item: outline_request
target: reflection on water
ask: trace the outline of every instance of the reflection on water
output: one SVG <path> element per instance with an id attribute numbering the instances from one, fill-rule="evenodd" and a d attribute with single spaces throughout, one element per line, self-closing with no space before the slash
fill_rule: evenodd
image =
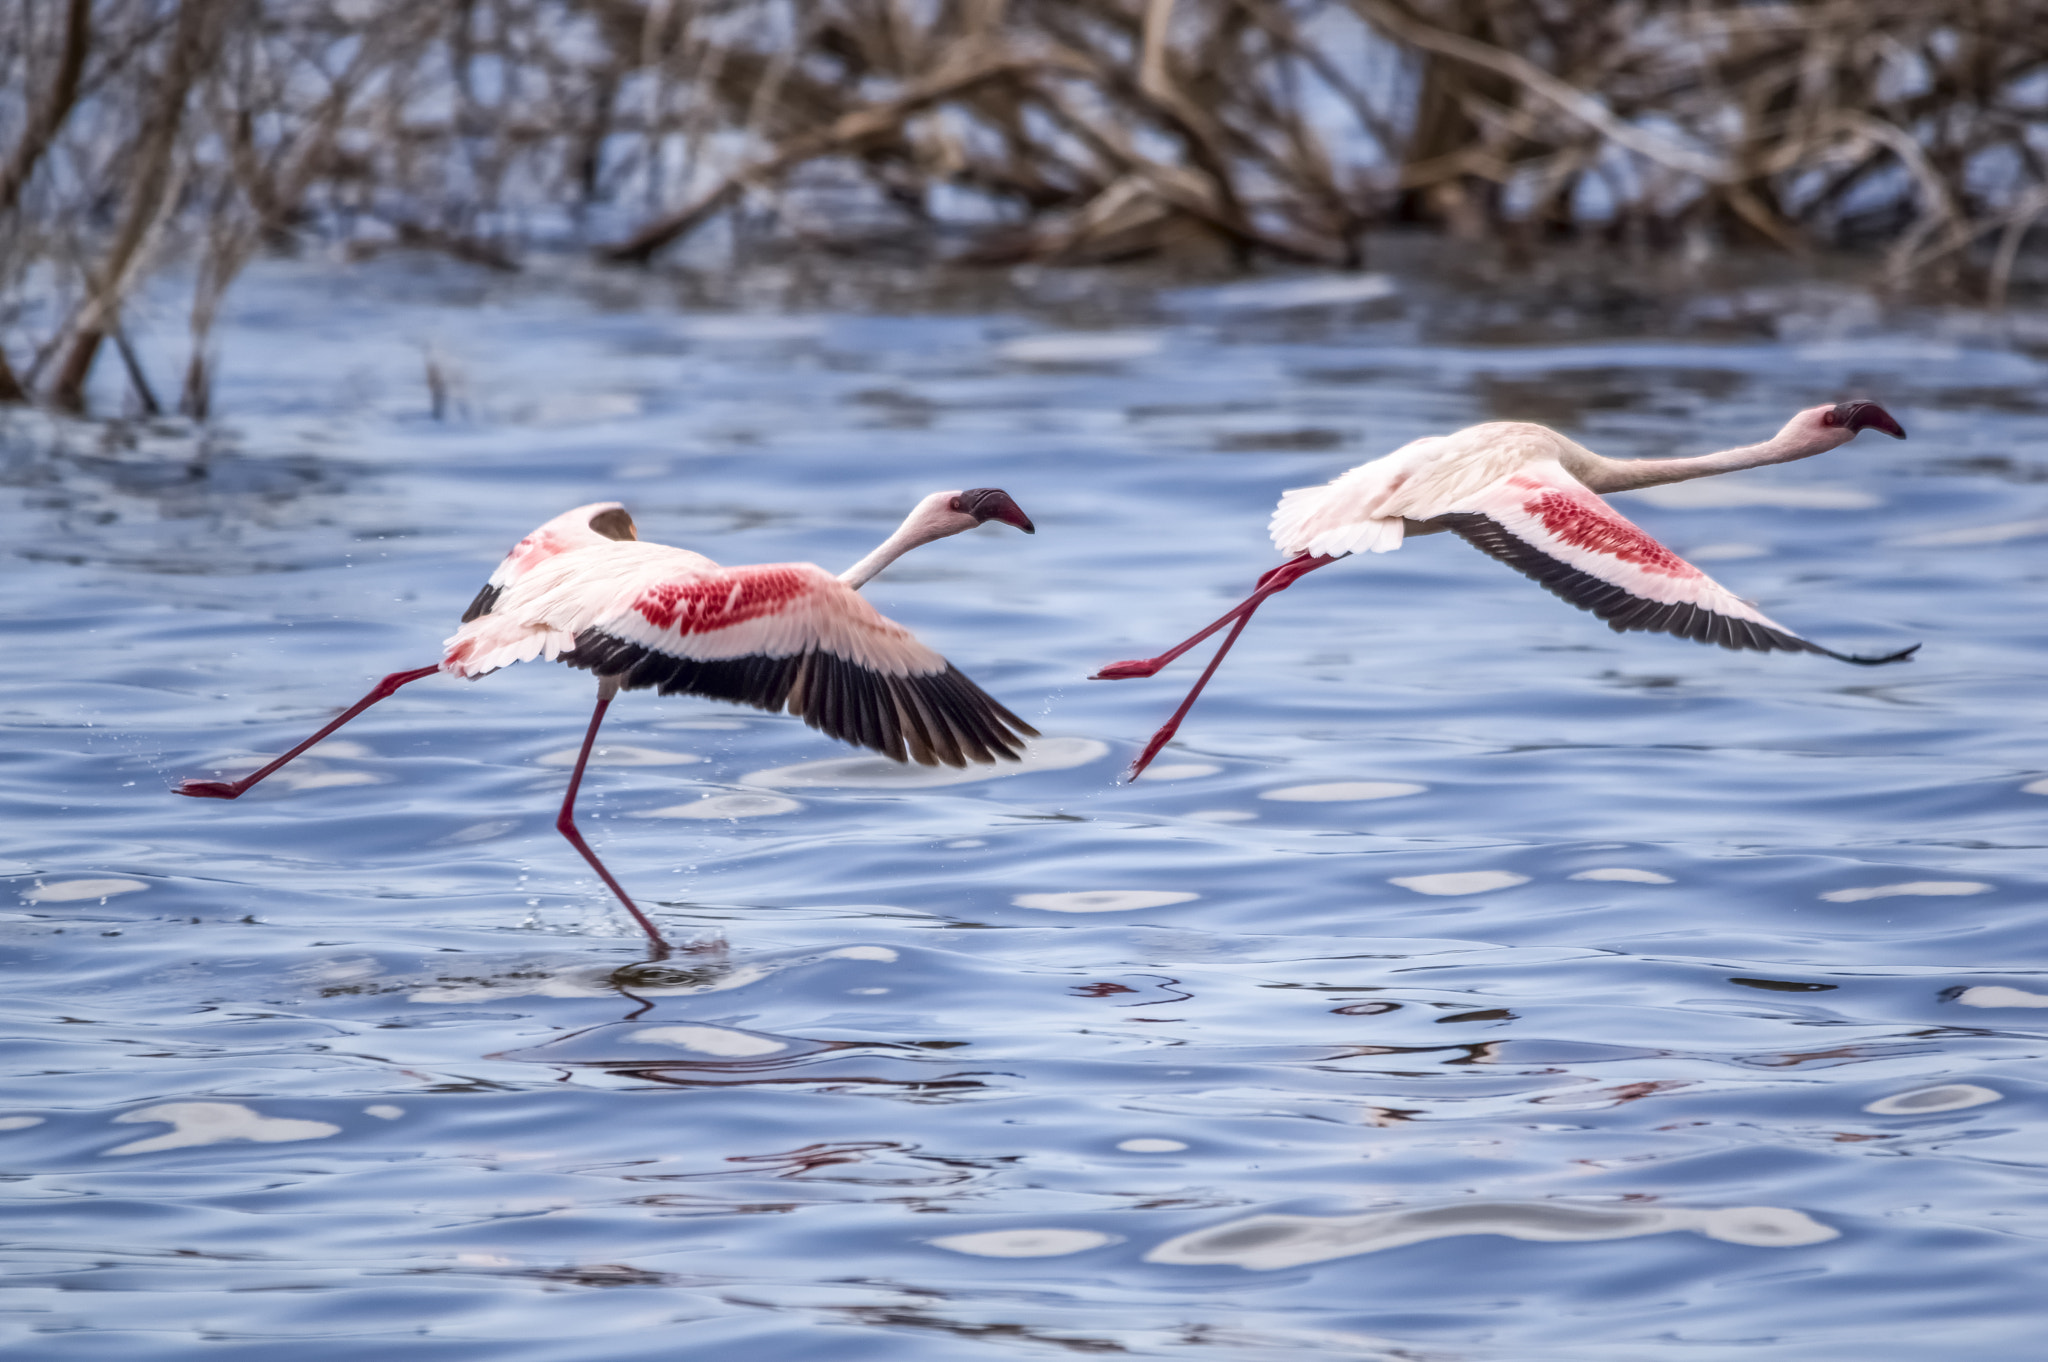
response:
<path id="1" fill-rule="evenodd" d="M 940 1237 L 930 1241 L 935 1246 L 970 1255 L 1001 1258 L 1056 1256 L 1086 1251 L 1114 1242 L 1112 1236 L 1097 1231 L 1060 1229 L 1027 1229 L 976 1233 Z"/>
<path id="2" fill-rule="evenodd" d="M 1865 1105 L 1864 1111 L 1884 1115 L 1906 1115 L 1931 1114 L 1963 1109 L 2001 1100 L 2002 1094 L 1982 1086 L 1970 1084 L 1946 1084 L 1893 1095 Z"/>
<path id="3" fill-rule="evenodd" d="M 1147 358 L 1159 352 L 1164 346 L 1163 336 L 1147 332 L 1070 332 L 1027 336 L 1001 343 L 995 350 L 1001 358 L 1023 364 L 1089 366 Z"/>
<path id="4" fill-rule="evenodd" d="M 636 816 L 654 818 L 733 819 L 776 816 L 796 812 L 804 807 L 799 801 L 779 796 L 734 793 L 719 795 L 706 794 L 695 801 L 642 812 Z"/>
<path id="5" fill-rule="evenodd" d="M 1625 867 L 1601 867 L 1576 872 L 1568 877 L 1574 880 L 1644 883 L 1649 884 L 1670 884 L 1674 882 L 1672 877 L 1650 870 Z"/>
<path id="6" fill-rule="evenodd" d="M 745 784 L 776 788 L 917 790 L 975 783 L 1040 772 L 1066 770 L 1099 761 L 1110 749 L 1100 740 L 1070 737 L 1049 737 L 1032 741 L 1017 761 L 962 768 L 910 765 L 870 756 L 834 758 L 750 773 L 744 777 Z"/>
<path id="7" fill-rule="evenodd" d="M 2048 995 L 2012 987 L 1979 985 L 1963 989 L 1956 1000 L 1966 1005 L 1980 1007 L 2048 1007 Z"/>
<path id="8" fill-rule="evenodd" d="M 1990 891 L 1993 885 L 1974 881 L 1913 881 L 1902 883 L 1832 890 L 1823 893 L 1819 896 L 1823 901 L 1843 903 L 1902 896 L 1919 897 L 1949 897 L 1973 895 Z"/>
<path id="9" fill-rule="evenodd" d="M 1163 907 L 1192 901 L 1200 897 L 1197 893 L 1182 891 L 1111 890 L 1022 893 L 1011 899 L 1015 906 L 1064 913 L 1104 913 Z"/>
<path id="10" fill-rule="evenodd" d="M 1827 511 L 1867 511 L 1883 504 L 1875 494 L 1852 486 L 1825 484 L 1787 485 L 1727 478 L 1712 478 L 1628 491 L 1616 494 L 1625 499 L 1643 502 L 1664 509 L 1687 510 L 1720 510 L 1750 508 L 1770 508 Z"/>
<path id="11" fill-rule="evenodd" d="M 676 1046 L 703 1054 L 732 1058 L 749 1058 L 783 1052 L 790 1048 L 788 1042 L 760 1035 L 701 1025 L 644 1027 L 634 1031 L 627 1040 L 634 1044 Z"/>
<path id="12" fill-rule="evenodd" d="M 2031 1359 L 2039 1353 L 2038 1254 L 2025 1234 L 2045 1165 L 2041 675 L 2048 661 L 2037 524 L 2048 518 L 2048 316 L 1879 315 L 1820 283 L 1580 312 L 1570 295 L 1459 294 L 1424 273 L 1238 279 L 1156 295 L 1123 274 L 1042 273 L 868 314 L 794 274 L 732 281 L 744 311 L 679 310 L 663 275 L 587 300 L 393 257 L 371 272 L 265 263 L 223 323 L 218 429 L 1 413 L 0 890 L 7 1222 L 0 1355 L 178 1358 L 286 1340 L 310 1362 L 431 1354 L 529 1362 L 737 1351 L 779 1361 L 963 1362 L 1042 1355 L 1489 1362 Z M 950 540 L 865 590 L 1048 737 L 1015 766 L 931 772 L 848 752 L 789 717 L 652 694 L 615 708 L 578 801 L 585 834 L 688 952 L 662 962 L 551 826 L 590 681 L 562 667 L 516 668 L 479 689 L 422 682 L 372 709 L 280 783 L 229 807 L 171 798 L 175 778 L 261 763 L 386 673 L 428 661 L 511 538 L 567 506 L 622 498 L 648 535 L 730 562 L 853 562 L 932 488 L 1009 488 L 1040 533 Z M 1276 497 L 1420 435 L 1532 414 L 1617 457 L 1693 454 L 1765 437 L 1801 406 L 1850 394 L 1881 398 L 1914 438 L 1631 500 L 1629 514 L 1793 628 L 1859 652 L 1923 640 L 1922 655 L 1880 679 L 1823 658 L 1743 655 L 1606 629 L 1445 535 L 1322 572 L 1264 606 L 1181 740 L 1135 785 L 1116 778 L 1205 661 L 1200 649 L 1152 681 L 1084 680 L 1217 617 L 1274 561 L 1263 525 Z M 426 337 L 465 391 L 436 421 L 420 365 Z M 185 340 L 128 317 L 141 362 L 168 373 Z"/>
<path id="13" fill-rule="evenodd" d="M 113 896 L 145 890 L 150 885 L 138 880 L 112 878 L 89 878 L 45 883 L 39 880 L 19 892 L 22 902 L 34 904 L 62 903 L 96 899 L 102 902 Z"/>
<path id="14" fill-rule="evenodd" d="M 1422 875 L 1391 877 L 1388 882 L 1419 894 L 1435 896 L 1459 896 L 1491 892 L 1528 883 L 1530 877 L 1513 871 L 1494 870 L 1482 871 L 1445 872 Z"/>
<path id="15" fill-rule="evenodd" d="M 112 1118 L 115 1123 L 168 1123 L 174 1128 L 167 1133 L 122 1144 L 105 1151 L 106 1155 L 133 1155 L 238 1140 L 274 1143 L 327 1138 L 341 1133 L 341 1126 L 322 1121 L 265 1116 L 242 1104 L 217 1102 L 182 1102 L 157 1105 L 124 1113 Z"/>
<path id="16" fill-rule="evenodd" d="M 1422 793 L 1428 788 L 1424 785 L 1402 782 L 1355 781 L 1303 785 L 1267 790 L 1260 793 L 1261 799 L 1292 802 L 1345 802 L 1387 799 Z"/>
<path id="17" fill-rule="evenodd" d="M 1763 1247 L 1795 1247 L 1833 1240 L 1840 1233 L 1795 1210 L 1767 1207 L 1695 1209 L 1556 1203 L 1490 1203 L 1481 1202 L 1414 1210 L 1386 1211 L 1331 1217 L 1265 1214 L 1170 1239 L 1145 1254 L 1147 1261 L 1184 1265 L 1224 1265 L 1271 1270 L 1401 1247 L 1433 1239 L 1470 1235 L 1495 1235 L 1534 1242 L 1578 1242 L 1617 1239 L 1686 1230 L 1726 1242 Z"/>
<path id="18" fill-rule="evenodd" d="M 703 761 L 702 757 L 694 754 L 653 748 L 611 744 L 594 748 L 588 762 L 594 766 L 651 767 L 693 764 Z M 540 765 L 567 769 L 574 766 L 581 746 L 572 746 L 545 754 L 537 759 Z"/>

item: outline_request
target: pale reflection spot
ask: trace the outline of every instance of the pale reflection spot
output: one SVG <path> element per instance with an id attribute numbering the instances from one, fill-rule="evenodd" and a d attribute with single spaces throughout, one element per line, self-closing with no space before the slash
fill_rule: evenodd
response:
<path id="1" fill-rule="evenodd" d="M 1359 781 L 1355 782 L 1338 782 L 1286 787 L 1262 792 L 1259 797 L 1266 800 L 1293 802 L 1338 802 L 1367 801 L 1400 797 L 1426 792 L 1426 785 L 1403 782 Z"/>
<path id="2" fill-rule="evenodd" d="M 1186 1143 L 1172 1139 L 1152 1137 L 1140 1137 L 1121 1141 L 1116 1147 L 1122 1151 L 1138 1153 L 1158 1153 L 1182 1151 L 1188 1148 Z"/>
<path id="3" fill-rule="evenodd" d="M 1220 765 L 1201 763 L 1155 765 L 1148 768 L 1144 776 L 1148 782 L 1185 780 L 1209 776 L 1219 773 L 1223 769 Z"/>
<path id="4" fill-rule="evenodd" d="M 960 1253 L 979 1256 L 1012 1258 L 1056 1256 L 1086 1251 L 1114 1242 L 1114 1236 L 1096 1231 L 1065 1229 L 1016 1229 L 952 1235 L 931 1240 L 932 1245 Z"/>
<path id="5" fill-rule="evenodd" d="M 1609 867 L 1585 870 L 1569 875 L 1570 879 L 1580 881 L 1607 881 L 1655 884 L 1669 884 L 1674 882 L 1671 877 L 1653 871 L 1623 867 Z"/>
<path id="6" fill-rule="evenodd" d="M 340 1133 L 341 1127 L 324 1121 L 267 1117 L 242 1104 L 213 1102 L 182 1102 L 163 1104 L 125 1113 L 111 1119 L 116 1123 L 164 1122 L 173 1125 L 171 1132 L 131 1142 L 106 1151 L 108 1155 L 127 1155 L 237 1140 L 267 1143 L 326 1138 Z"/>
<path id="7" fill-rule="evenodd" d="M 1181 891 L 1099 890 L 1024 894 L 1015 896 L 1012 901 L 1015 906 L 1048 911 L 1075 913 L 1115 912 L 1160 907 L 1191 901 L 1201 897 L 1197 893 Z"/>
<path id="8" fill-rule="evenodd" d="M 1258 1270 L 1285 1268 L 1450 1237 L 1490 1234 L 1533 1242 L 1584 1242 L 1688 1230 L 1722 1241 L 1761 1247 L 1786 1247 L 1823 1242 L 1840 1233 L 1795 1210 L 1770 1207 L 1699 1209 L 1540 1202 L 1472 1202 L 1421 1209 L 1400 1209 L 1330 1217 L 1271 1214 L 1256 1216 L 1169 1239 L 1144 1255 L 1148 1262 L 1190 1265 L 1232 1265 Z"/>
<path id="9" fill-rule="evenodd" d="M 837 949 L 828 953 L 825 958 L 847 959 L 893 963 L 899 958 L 898 952 L 891 948 L 871 945 L 856 945 Z"/>
<path id="10" fill-rule="evenodd" d="M 401 1118 L 405 1113 L 404 1109 L 398 1106 L 389 1104 L 375 1104 L 364 1108 L 365 1114 L 384 1120 L 395 1120 Z"/>
<path id="11" fill-rule="evenodd" d="M 773 788 L 830 788 L 917 789 L 941 787 L 1080 766 L 1108 755 L 1108 745 L 1098 740 L 1073 737 L 1055 737 L 1032 741 L 1018 761 L 963 768 L 929 767 L 897 763 L 882 757 L 839 757 L 762 771 L 743 776 L 743 784 Z"/>
<path id="12" fill-rule="evenodd" d="M 386 783 L 388 778 L 371 772 L 358 770 L 339 770 L 325 771 L 309 768 L 293 768 L 283 769 L 270 779 L 294 791 L 301 791 L 369 785 Z"/>
<path id="13" fill-rule="evenodd" d="M 371 758 L 376 754 L 362 742 L 346 739 L 330 738 L 309 749 L 307 754 L 312 756 L 351 759 Z"/>
<path id="14" fill-rule="evenodd" d="M 674 805 L 641 813 L 636 816 L 651 818 L 729 819 L 776 816 L 800 810 L 804 807 L 800 801 L 780 796 L 761 794 L 707 795 L 694 802 Z"/>
<path id="15" fill-rule="evenodd" d="M 2003 1095 L 1988 1088 L 1972 1084 L 1945 1084 L 1892 1095 L 1867 1104 L 1862 1110 L 1870 1113 L 1884 1115 L 1911 1115 L 1944 1112 L 1963 1109 L 2001 1100 Z"/>
<path id="16" fill-rule="evenodd" d="M 2048 518 L 1931 532 L 1888 541 L 1899 546 L 1922 547 L 1964 546 L 2007 542 L 2013 540 L 2048 535 Z"/>
<path id="17" fill-rule="evenodd" d="M 944 844 L 946 849 L 967 849 L 983 847 L 989 844 L 984 839 L 968 838 L 951 841 Z"/>
<path id="18" fill-rule="evenodd" d="M 703 758 L 694 754 L 627 745 L 608 745 L 594 748 L 589 763 L 596 766 L 630 767 L 669 766 L 702 762 Z M 568 748 L 540 756 L 538 763 L 543 766 L 567 768 L 575 765 L 581 748 Z"/>
<path id="19" fill-rule="evenodd" d="M 1132 331 L 1107 331 L 1103 332 L 1055 332 L 1013 339 L 996 346 L 996 353 L 1005 360 L 1029 364 L 1091 364 L 1112 363 L 1148 357 L 1163 349 L 1164 338 L 1156 333 Z"/>
<path id="20" fill-rule="evenodd" d="M 103 899 L 118 895 L 147 889 L 150 885 L 140 880 L 109 878 L 94 878 L 35 885 L 21 894 L 22 899 L 30 903 L 72 902 L 90 899 Z"/>
<path id="21" fill-rule="evenodd" d="M 1856 902 L 1898 896 L 1966 896 L 1988 891 L 1994 887 L 1989 883 L 1969 881 L 1917 881 L 1885 885 L 1840 889 L 1822 893 L 1819 897 L 1825 901 L 1840 903 Z"/>
<path id="22" fill-rule="evenodd" d="M 703 341 L 734 341 L 767 342 L 801 340 L 823 336 L 829 326 L 825 317 L 793 315 L 782 313 L 722 313 L 688 317 L 681 320 L 680 329 L 692 339 Z"/>
<path id="23" fill-rule="evenodd" d="M 2037 795 L 2048 795 L 2048 776 L 2030 782 L 2022 787 L 2022 792 Z"/>
<path id="24" fill-rule="evenodd" d="M 1490 892 L 1527 883 L 1530 877 L 1513 872 L 1497 870 L 1454 872 L 1390 878 L 1389 882 L 1417 893 L 1436 896 L 1454 896 Z"/>
<path id="25" fill-rule="evenodd" d="M 1882 498 L 1856 487 L 1832 484 L 1775 485 L 1764 481 L 1732 481 L 1716 479 L 1663 485 L 1621 492 L 1616 495 L 1636 498 L 1663 509 L 1725 509 L 1757 507 L 1828 510 L 1868 510 L 1882 505 Z"/>
<path id="26" fill-rule="evenodd" d="M 745 1058 L 777 1053 L 789 1048 L 788 1043 L 753 1034 L 705 1025 L 670 1025 L 637 1029 L 629 1036 L 632 1043 L 672 1046 L 724 1058 Z"/>
<path id="27" fill-rule="evenodd" d="M 1184 816 L 1190 821 L 1221 824 L 1249 821 L 1254 821 L 1259 817 L 1256 813 L 1246 810 L 1218 809 L 1194 811 Z"/>
<path id="28" fill-rule="evenodd" d="M 885 987 L 865 987 L 847 990 L 849 994 L 863 996 L 876 996 L 888 994 L 891 990 Z"/>
<path id="29" fill-rule="evenodd" d="M 1382 274 L 1320 274 L 1287 279 L 1176 290 L 1163 296 L 1165 301 L 1177 306 L 1253 311 L 1338 306 L 1376 300 L 1397 294 L 1400 288 L 1392 277 Z"/>
<path id="30" fill-rule="evenodd" d="M 745 730 L 749 725 L 746 721 L 734 719 L 691 719 L 666 721 L 655 724 L 656 728 L 667 730 L 739 731 Z"/>
<path id="31" fill-rule="evenodd" d="M 307 979 L 323 985 L 339 984 L 374 978 L 380 971 L 381 965 L 374 957 L 329 959 L 298 971 Z"/>
<path id="32" fill-rule="evenodd" d="M 512 820 L 493 820 L 469 826 L 448 835 L 440 840 L 442 844 L 462 844 L 486 840 L 497 837 L 514 830 L 518 825 Z"/>
<path id="33" fill-rule="evenodd" d="M 1697 562 L 1708 561 L 1730 561 L 1769 555 L 1770 550 L 1764 546 L 1742 542 L 1728 542 L 1697 546 L 1687 551 L 1685 557 L 1689 560 Z"/>
<path id="34" fill-rule="evenodd" d="M 2017 1007 L 2039 1008 L 2048 1007 L 2048 996 L 2008 986 L 1974 986 L 1964 990 L 1956 999 L 1962 1004 L 1980 1008 Z"/>
<path id="35" fill-rule="evenodd" d="M 44 1123 L 46 1118 L 36 1116 L 17 1115 L 0 1117 L 0 1131 L 8 1131 L 29 1128 Z"/>

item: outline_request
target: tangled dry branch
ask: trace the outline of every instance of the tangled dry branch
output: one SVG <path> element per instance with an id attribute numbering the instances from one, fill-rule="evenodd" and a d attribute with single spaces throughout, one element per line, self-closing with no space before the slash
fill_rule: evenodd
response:
<path id="1" fill-rule="evenodd" d="M 421 246 L 506 270 L 537 244 L 580 248 L 622 266 L 721 241 L 903 251 L 954 261 L 1096 263 L 1161 253 L 1356 266 L 1369 228 L 1407 223 L 1483 241 L 1591 235 L 1651 247 L 1765 243 L 1781 250 L 1881 249 L 1885 278 L 2005 295 L 2048 205 L 2048 0 L 0 0 L 0 399 L 82 407 L 93 362 L 111 341 L 145 407 L 156 402 L 122 330 L 123 303 L 154 263 L 177 253 L 197 263 L 183 407 L 203 417 L 211 384 L 206 342 L 226 289 L 256 251 L 320 240 L 360 253 Z"/>

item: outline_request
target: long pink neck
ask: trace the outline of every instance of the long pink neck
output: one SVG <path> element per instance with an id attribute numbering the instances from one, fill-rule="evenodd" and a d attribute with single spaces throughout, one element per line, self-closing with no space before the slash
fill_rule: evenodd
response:
<path id="1" fill-rule="evenodd" d="M 1604 493 L 1638 489 L 1755 467 L 1798 460 L 1832 450 L 1853 437 L 1853 432 L 1828 428 L 1815 435 L 1795 425 L 1789 425 L 1768 441 L 1689 458 L 1629 460 L 1600 459 L 1581 479 L 1594 491 Z"/>
<path id="2" fill-rule="evenodd" d="M 921 502 L 899 527 L 886 539 L 866 556 L 838 576 L 840 581 L 857 590 L 898 558 L 912 549 L 953 533 L 951 528 L 937 524 L 929 506 Z"/>

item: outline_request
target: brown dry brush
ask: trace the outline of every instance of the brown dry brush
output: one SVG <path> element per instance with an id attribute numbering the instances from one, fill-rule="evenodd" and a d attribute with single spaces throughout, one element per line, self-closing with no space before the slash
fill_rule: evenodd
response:
<path id="1" fill-rule="evenodd" d="M 365 0 L 0 0 L 0 399 L 82 409 L 92 367 L 111 344 L 126 368 L 138 410 L 160 406 L 123 323 L 137 285 L 168 259 L 187 262 L 193 290 L 181 409 L 203 419 L 210 403 L 209 335 L 234 278 L 263 249 L 423 247 L 508 271 L 533 247 L 573 245 L 615 265 L 645 265 L 719 223 L 733 240 L 972 262 L 1102 263 L 1153 255 L 1358 267 L 1367 230 L 1402 223 L 1526 250 L 1551 237 L 1594 237 L 1653 249 L 1761 245 L 1798 254 L 1850 246 L 1882 252 L 1882 277 L 2002 300 L 2048 207 L 2048 0 Z"/>

